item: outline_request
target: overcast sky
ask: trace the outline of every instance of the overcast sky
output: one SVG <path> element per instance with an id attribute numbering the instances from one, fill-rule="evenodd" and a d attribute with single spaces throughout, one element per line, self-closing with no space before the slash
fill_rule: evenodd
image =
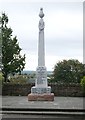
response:
<path id="1" fill-rule="evenodd" d="M 43 7 L 43 11 L 45 15 L 44 17 L 45 27 L 44 31 L 45 33 L 45 61 L 47 69 L 48 70 L 53 70 L 55 63 L 64 59 L 77 59 L 81 62 L 83 62 L 83 3 L 81 2 L 56 2 L 35 2 L 24 0 L 20 1 L 22 0 L 2 0 L 1 3 L 0 10 L 1 8 L 0 12 L 4 12 L 8 15 L 9 21 L 9 27 L 11 27 L 13 31 L 13 36 L 17 36 L 19 44 L 22 49 L 22 54 L 26 54 L 26 61 L 25 70 L 36 70 L 36 68 L 38 64 L 38 34 L 39 36 L 38 24 L 40 19 L 38 15 L 39 15 L 40 8 Z"/>

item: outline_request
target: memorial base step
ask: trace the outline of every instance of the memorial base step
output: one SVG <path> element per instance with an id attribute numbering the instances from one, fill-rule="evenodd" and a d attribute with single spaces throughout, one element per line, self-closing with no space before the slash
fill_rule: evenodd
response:
<path id="1" fill-rule="evenodd" d="M 46 94 L 47 93 L 43 94 L 34 94 L 30 93 L 29 95 L 28 93 L 28 101 L 54 101 L 54 93 Z"/>

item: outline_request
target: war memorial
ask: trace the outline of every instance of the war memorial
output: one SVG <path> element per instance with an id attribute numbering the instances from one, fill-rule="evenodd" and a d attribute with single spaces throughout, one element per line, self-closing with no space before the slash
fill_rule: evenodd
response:
<path id="1" fill-rule="evenodd" d="M 0 117 L 2 114 L 2 120 L 72 120 L 85 120 L 85 111 L 84 104 L 85 98 L 81 97 L 66 97 L 60 96 L 62 97 L 57 96 L 56 95 L 54 100 L 54 93 L 51 93 L 51 86 L 48 86 L 47 79 L 47 72 L 45 64 L 45 55 L 44 30 L 45 24 L 44 26 L 43 16 L 44 18 L 43 8 L 41 8 L 40 11 L 39 15 L 40 19 L 39 24 L 39 33 L 38 50 L 38 66 L 36 70 L 36 76 L 35 87 L 34 85 L 31 89 L 31 93 L 26 96 L 3 96 L 2 99 L 2 107 L 0 110 Z M 1 100 L 1 95 L 0 98 Z"/>
<path id="2" fill-rule="evenodd" d="M 47 79 L 47 73 L 45 65 L 45 47 L 44 42 L 45 44 L 44 39 L 44 27 L 45 27 L 43 19 L 44 15 L 43 11 L 43 7 L 42 9 L 41 7 L 39 15 L 40 19 L 39 24 L 39 35 L 38 50 L 38 66 L 36 72 L 36 74 L 37 78 L 35 82 L 35 87 L 34 85 L 31 89 L 31 94 L 28 95 L 28 100 L 32 101 L 33 100 L 38 101 L 36 100 L 53 101 L 54 99 L 54 95 L 55 94 L 51 93 L 51 88 L 52 87 L 48 86 Z"/>

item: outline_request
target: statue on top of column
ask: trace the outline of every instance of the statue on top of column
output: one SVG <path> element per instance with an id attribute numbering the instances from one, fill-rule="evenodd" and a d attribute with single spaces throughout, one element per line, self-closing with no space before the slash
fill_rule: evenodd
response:
<path id="1" fill-rule="evenodd" d="M 43 8 L 40 9 L 39 17 L 41 18 L 39 22 L 39 29 L 40 31 L 44 30 L 44 25 L 45 27 L 44 23 L 43 18 L 44 17 Z"/>

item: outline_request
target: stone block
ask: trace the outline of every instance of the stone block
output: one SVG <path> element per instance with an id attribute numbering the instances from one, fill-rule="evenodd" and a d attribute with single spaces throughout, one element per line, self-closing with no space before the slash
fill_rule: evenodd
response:
<path id="1" fill-rule="evenodd" d="M 45 94 L 34 94 L 30 93 L 32 94 L 28 94 L 28 101 L 54 101 L 54 93 L 47 94 L 43 93 Z"/>
<path id="2" fill-rule="evenodd" d="M 36 94 L 40 94 L 47 93 L 47 94 L 51 93 L 51 87 L 49 86 L 45 88 L 43 87 L 40 88 L 40 87 L 33 86 L 31 89 L 31 93 Z"/>

